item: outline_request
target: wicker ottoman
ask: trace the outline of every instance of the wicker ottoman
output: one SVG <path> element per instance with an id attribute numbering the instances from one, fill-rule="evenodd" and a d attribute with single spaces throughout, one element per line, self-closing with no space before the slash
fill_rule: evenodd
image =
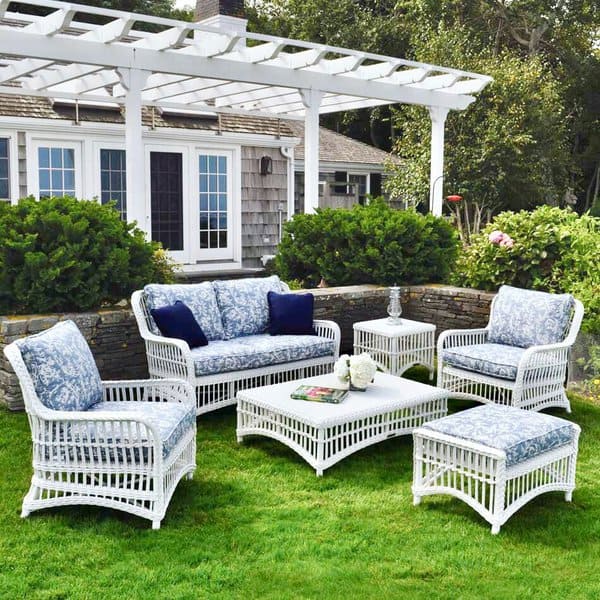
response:
<path id="1" fill-rule="evenodd" d="M 499 405 L 484 405 L 427 423 L 414 431 L 414 467 L 412 491 L 415 505 L 419 504 L 422 496 L 434 494 L 449 494 L 463 500 L 483 516 L 492 526 L 492 533 L 496 534 L 511 515 L 536 496 L 549 491 L 565 491 L 565 500 L 570 501 L 575 484 L 575 473 L 580 427 L 566 420 L 548 415 Z"/>

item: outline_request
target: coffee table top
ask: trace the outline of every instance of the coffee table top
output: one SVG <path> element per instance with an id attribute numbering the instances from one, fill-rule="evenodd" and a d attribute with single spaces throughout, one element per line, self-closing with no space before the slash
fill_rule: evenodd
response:
<path id="1" fill-rule="evenodd" d="M 394 337 L 419 333 L 436 330 L 436 326 L 432 324 L 401 318 L 401 323 L 396 325 L 389 322 L 387 318 L 372 320 L 353 323 L 353 329 L 369 332 L 387 337 Z"/>
<path id="2" fill-rule="evenodd" d="M 350 392 L 341 404 L 333 404 L 292 399 L 289 395 L 301 384 L 308 384 L 344 388 L 343 384 L 334 374 L 324 375 L 239 391 L 237 395 L 238 399 L 248 401 L 258 406 L 270 409 L 318 428 L 341 424 L 357 419 L 389 412 L 403 408 L 413 407 L 427 401 L 446 398 L 448 394 L 447 390 L 383 373 L 377 372 L 373 383 L 369 385 L 366 392 Z"/>

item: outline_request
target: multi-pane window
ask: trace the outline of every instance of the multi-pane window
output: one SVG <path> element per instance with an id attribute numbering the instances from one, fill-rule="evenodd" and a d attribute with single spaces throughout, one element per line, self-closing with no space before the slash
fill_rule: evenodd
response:
<path id="1" fill-rule="evenodd" d="M 349 182 L 355 184 L 355 188 L 358 198 L 359 204 L 364 204 L 366 199 L 367 189 L 367 175 L 351 174 L 349 176 Z"/>
<path id="2" fill-rule="evenodd" d="M 119 211 L 123 220 L 126 220 L 126 159 L 124 150 L 100 149 L 101 199 L 102 205 L 112 201 L 116 201 L 116 207 Z"/>
<path id="3" fill-rule="evenodd" d="M 39 197 L 50 197 L 75 196 L 75 150 L 72 148 L 54 147 L 38 147 L 38 154 L 39 182 Z"/>
<path id="4" fill-rule="evenodd" d="M 0 200 L 6 200 L 10 198 L 9 171 L 9 140 L 6 138 L 0 138 Z"/>
<path id="5" fill-rule="evenodd" d="M 199 159 L 199 221 L 200 249 L 219 249 L 228 247 L 228 185 L 227 156 L 205 155 L 200 154 Z"/>

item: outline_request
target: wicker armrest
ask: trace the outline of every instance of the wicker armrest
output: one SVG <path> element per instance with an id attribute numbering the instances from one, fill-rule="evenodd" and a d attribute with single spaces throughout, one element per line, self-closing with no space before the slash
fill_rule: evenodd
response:
<path id="1" fill-rule="evenodd" d="M 481 328 L 479 329 L 461 329 L 447 330 L 441 333 L 438 339 L 437 346 L 438 355 L 440 355 L 442 350 L 454 347 L 475 344 L 481 344 L 487 342 L 488 336 L 488 328 Z"/>
<path id="2" fill-rule="evenodd" d="M 103 400 L 109 402 L 117 402 L 123 400 L 145 402 L 153 401 L 162 402 L 176 402 L 188 404 L 195 406 L 195 395 L 192 387 L 188 382 L 178 379 L 147 379 L 145 380 L 134 380 L 102 381 Z"/>
<path id="3" fill-rule="evenodd" d="M 336 322 L 328 320 L 314 320 L 313 323 L 317 335 L 323 337 L 333 340 L 335 343 L 335 353 L 336 359 L 339 355 L 339 352 L 341 340 L 341 333 L 339 325 Z"/>

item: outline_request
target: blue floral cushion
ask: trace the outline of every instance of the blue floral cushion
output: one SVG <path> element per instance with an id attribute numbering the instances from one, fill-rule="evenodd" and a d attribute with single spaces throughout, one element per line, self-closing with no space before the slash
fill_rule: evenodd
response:
<path id="1" fill-rule="evenodd" d="M 214 290 L 211 282 L 205 282 L 198 284 L 148 284 L 144 288 L 148 310 L 150 310 L 174 304 L 178 300 L 185 304 L 191 311 L 203 332 L 209 341 L 223 339 L 223 328 L 221 317 Z M 158 327 L 153 323 L 153 333 L 160 335 Z"/>
<path id="2" fill-rule="evenodd" d="M 334 354 L 335 348 L 334 342 L 326 338 L 309 335 L 291 335 L 271 336 L 267 334 L 247 336 L 225 341 L 215 341 L 204 347 L 195 348 L 191 352 L 194 359 L 196 376 L 201 376 L 262 367 L 270 365 L 310 359 Z"/>
<path id="3" fill-rule="evenodd" d="M 269 291 L 281 293 L 285 290 L 277 275 L 266 278 L 253 278 L 225 281 L 214 281 L 213 284 L 221 314 L 224 332 L 223 339 L 228 340 L 238 337 L 265 333 L 269 322 L 269 310 L 267 295 Z"/>
<path id="4" fill-rule="evenodd" d="M 102 387 L 100 375 L 87 342 L 73 321 L 68 320 L 58 323 L 49 329 L 37 334 L 16 341 L 39 398 L 46 407 L 54 410 L 77 411 L 84 411 L 102 400 Z"/>
<path id="5" fill-rule="evenodd" d="M 503 344 L 525 348 L 537 345 L 556 343 L 563 341 L 569 328 L 573 306 L 573 297 L 568 294 L 554 294 L 505 286 L 501 286 L 490 318 L 488 342 Z"/>
<path id="6" fill-rule="evenodd" d="M 476 443 L 505 452 L 507 466 L 517 464 L 537 456 L 545 452 L 572 442 L 576 434 L 575 429 L 569 421 L 549 415 L 500 405 L 489 404 L 464 411 L 424 424 L 422 428 Z"/>
<path id="7" fill-rule="evenodd" d="M 147 402 L 122 401 L 123 402 L 100 402 L 90 408 L 90 412 L 105 411 L 118 412 L 138 417 L 144 417 L 157 426 L 163 445 L 163 458 L 167 457 L 188 430 L 193 427 L 196 417 L 196 407 L 181 403 Z M 118 448 L 119 441 L 111 438 L 111 442 Z"/>
<path id="8" fill-rule="evenodd" d="M 526 349 L 518 347 L 492 343 L 460 346 L 443 350 L 442 356 L 444 361 L 453 366 L 484 374 L 509 380 L 516 380 L 518 364 Z"/>

